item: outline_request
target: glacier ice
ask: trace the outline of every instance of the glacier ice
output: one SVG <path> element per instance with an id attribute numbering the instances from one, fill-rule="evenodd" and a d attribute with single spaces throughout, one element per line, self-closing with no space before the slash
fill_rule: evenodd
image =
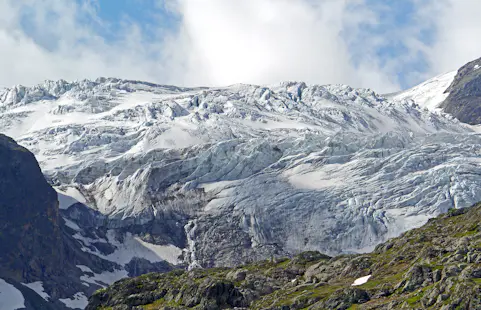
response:
<path id="1" fill-rule="evenodd" d="M 124 231 L 124 236 L 157 246 L 172 247 L 190 267 L 229 265 L 280 255 L 289 255 L 305 250 L 317 250 L 329 254 L 369 251 L 377 244 L 408 229 L 421 225 L 428 219 L 452 207 L 461 208 L 481 200 L 481 194 L 476 190 L 481 184 L 481 136 L 449 115 L 426 109 L 416 93 L 427 93 L 430 108 L 449 76 L 423 86 L 421 91 L 385 96 L 368 89 L 355 89 L 345 85 L 308 85 L 296 82 L 287 82 L 272 86 L 263 86 L 239 84 L 221 88 L 182 88 L 116 79 L 77 82 L 51 81 L 31 88 L 17 87 L 0 92 L 0 128 L 35 153 L 47 178 L 62 195 L 63 213 L 70 228 L 76 229 L 91 225 L 105 230 Z M 72 210 L 77 202 L 95 210 L 87 219 Z"/>

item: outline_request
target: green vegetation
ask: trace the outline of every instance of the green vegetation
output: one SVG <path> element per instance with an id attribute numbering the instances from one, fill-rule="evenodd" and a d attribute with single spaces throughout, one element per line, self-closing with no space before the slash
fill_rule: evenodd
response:
<path id="1" fill-rule="evenodd" d="M 436 309 L 449 304 L 449 309 L 467 306 L 481 308 L 481 234 L 478 230 L 478 223 L 481 219 L 481 204 L 468 210 L 454 210 L 429 222 L 421 228 L 410 231 L 377 247 L 373 253 L 360 255 L 343 255 L 332 258 L 317 252 L 305 252 L 288 259 L 272 259 L 230 269 L 226 268 L 203 269 L 188 271 L 178 270 L 163 274 L 148 274 L 132 279 L 121 280 L 107 289 L 97 291 L 91 299 L 87 309 L 107 309 L 114 306 L 140 306 L 144 309 L 207 309 L 227 309 L 237 307 L 256 309 L 309 309 L 377 309 L 388 305 L 393 309 L 397 308 Z M 368 275 L 373 275 L 364 285 L 351 286 L 355 279 Z"/>

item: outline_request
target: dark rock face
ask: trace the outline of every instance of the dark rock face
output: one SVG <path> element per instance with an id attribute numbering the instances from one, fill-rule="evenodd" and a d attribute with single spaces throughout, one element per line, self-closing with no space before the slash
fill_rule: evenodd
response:
<path id="1" fill-rule="evenodd" d="M 171 271 L 173 268 L 169 263 L 164 261 L 155 263 L 153 263 L 145 259 L 141 258 L 134 257 L 126 266 L 126 270 L 128 271 L 129 276 L 133 277 L 152 272 L 164 272 Z"/>
<path id="2" fill-rule="evenodd" d="M 73 239 L 59 213 L 57 193 L 46 181 L 33 154 L 26 149 L 20 146 L 12 139 L 0 133 L 0 278 L 15 286 L 21 292 L 25 299 L 25 305 L 27 309 L 66 309 L 66 305 L 58 300 L 68 298 L 77 293 L 82 293 L 88 296 L 101 286 L 93 284 L 87 286 L 83 285 L 80 279 L 83 273 L 76 265 L 96 266 L 102 270 L 112 270 L 113 264 L 82 251 L 77 240 Z M 49 295 L 49 300 L 45 301 L 38 294 L 20 283 L 31 283 L 41 281 L 45 292 Z"/>
<path id="3" fill-rule="evenodd" d="M 37 163 L 32 153 L 17 144 L 11 139 L 0 134 L 0 197 L 0 264 L 0 269 L 2 274 L 18 280 L 23 280 L 29 277 L 41 277 L 47 274 L 59 274 L 58 266 L 64 263 L 67 258 L 64 247 L 59 221 L 57 194 L 45 180 Z"/>
<path id="4" fill-rule="evenodd" d="M 459 70 L 453 82 L 446 91 L 449 95 L 446 100 L 442 103 L 441 107 L 446 112 L 452 115 L 463 122 L 471 124 L 480 124 L 481 122 L 481 58 L 464 65 L 460 70 Z"/>
<path id="5" fill-rule="evenodd" d="M 157 277 L 153 274 L 151 274 L 140 277 L 134 281 L 120 280 L 116 285 L 116 289 L 118 296 L 112 296 L 109 294 L 103 294 L 101 289 L 86 309 L 96 309 L 100 307 L 105 303 L 113 303 L 122 302 L 122 306 L 126 309 L 133 309 L 138 306 L 155 303 L 156 300 L 163 299 L 172 305 L 178 305 L 185 304 L 187 308 L 196 307 L 200 309 L 210 309 L 243 308 L 248 306 L 249 302 L 249 297 L 244 295 L 232 282 L 213 278 L 206 278 L 201 272 L 183 280 L 186 283 L 185 290 L 181 291 L 177 290 L 173 293 L 169 288 L 170 285 L 164 281 L 164 277 Z M 181 270 L 177 270 L 166 277 L 170 280 L 172 275 L 181 276 L 185 272 Z M 147 289 L 148 293 L 144 293 Z"/>

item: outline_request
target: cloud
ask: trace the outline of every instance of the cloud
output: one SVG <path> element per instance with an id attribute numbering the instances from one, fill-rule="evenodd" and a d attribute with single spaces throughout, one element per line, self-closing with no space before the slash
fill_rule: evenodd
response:
<path id="1" fill-rule="evenodd" d="M 88 78 L 96 78 L 100 76 L 112 76 L 137 79 L 153 79 L 162 69 L 162 61 L 160 61 L 161 42 L 149 42 L 144 45 L 145 39 L 137 24 L 127 23 L 118 31 L 123 35 L 118 39 L 110 42 L 98 34 L 106 26 L 96 17 L 96 7 L 89 2 L 84 2 L 57 0 L 8 0 L 0 2 L 0 66 L 2 70 L 0 74 L 0 85 L 9 86 L 16 84 L 24 84 L 29 85 L 41 82 L 46 79 L 66 79 L 70 80 Z"/>
<path id="2" fill-rule="evenodd" d="M 321 2 L 302 0 L 203 0 L 177 0 L 168 2 L 162 1 L 160 7 L 165 9 L 165 5 L 179 16 L 179 27 L 168 33 L 160 25 L 153 36 L 147 37 L 138 23 L 127 20 L 116 34 L 116 40 L 108 40 L 100 34 L 110 26 L 99 19 L 97 13 L 99 3 L 57 0 L 5 0 L 0 5 L 0 65 L 3 69 L 0 75 L 0 85 L 7 86 L 19 83 L 30 85 L 46 79 L 68 79 L 95 78 L 99 76 L 113 76 L 182 85 L 226 85 L 234 83 L 274 83 L 284 80 L 302 80 L 312 83 L 345 83 L 364 87 L 391 88 L 396 87 L 377 66 L 374 60 L 355 65 L 351 62 L 348 47 L 340 35 L 347 20 L 347 1 L 329 0 Z"/>
<path id="3" fill-rule="evenodd" d="M 431 4 L 424 13 L 425 18 L 435 24 L 437 31 L 435 42 L 427 49 L 430 59 L 430 74 L 437 74 L 448 71 L 455 70 L 467 62 L 481 57 L 481 42 L 479 38 L 481 34 L 481 20 L 478 13 L 481 12 L 481 2 L 477 0 L 443 0 Z"/>
<path id="4" fill-rule="evenodd" d="M 97 0 L 3 0 L 0 6 L 0 86 L 19 84 L 33 85 L 47 79 L 65 79 L 69 80 L 110 76 L 187 86 L 206 85 L 227 85 L 240 82 L 261 84 L 274 83 L 286 80 L 301 80 L 312 84 L 343 83 L 358 87 L 370 87 L 382 93 L 419 82 L 433 74 L 454 69 L 479 55 L 481 44 L 476 40 L 481 24 L 475 13 L 481 10 L 478 0 L 406 0 L 401 3 L 413 5 L 415 9 L 407 13 L 401 10 L 407 6 L 388 6 L 380 0 L 160 0 L 150 9 L 162 12 L 149 24 L 122 17 L 118 23 L 103 19 L 98 12 L 103 3 Z M 410 16 L 409 20 L 400 23 L 394 14 L 400 11 Z M 165 24 L 164 14 L 175 15 L 175 24 Z"/>
<path id="5" fill-rule="evenodd" d="M 224 0 L 199 1 L 194 0 L 181 0 L 177 8 L 181 18 L 181 28 L 172 45 L 171 54 L 178 54 L 176 59 L 186 71 L 176 78 L 187 84 L 200 84 L 223 85 L 241 82 L 246 83 L 273 83 L 285 80 L 301 80 L 311 83 L 343 83 L 366 87 L 373 86 L 388 88 L 393 86 L 377 66 L 375 60 L 366 58 L 358 65 L 352 64 L 350 51 L 341 33 L 346 25 L 352 20 L 347 6 L 348 2 L 336 0 L 311 2 L 302 0 L 246 0 L 242 1 Z"/>

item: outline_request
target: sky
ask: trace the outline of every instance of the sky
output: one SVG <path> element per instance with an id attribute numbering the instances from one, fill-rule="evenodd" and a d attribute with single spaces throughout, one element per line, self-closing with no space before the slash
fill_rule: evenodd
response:
<path id="1" fill-rule="evenodd" d="M 383 93 L 409 88 L 431 77 L 457 69 L 465 63 L 481 56 L 481 18 L 481 1 L 477 0 L 1 0 L 0 8 L 0 88 L 20 84 L 31 86 L 46 80 L 75 80 L 87 78 L 114 77 L 182 86 L 225 86 L 237 83 L 274 84 L 284 81 L 304 81 L 310 84 L 346 84 L 356 87 L 370 88 Z"/>

